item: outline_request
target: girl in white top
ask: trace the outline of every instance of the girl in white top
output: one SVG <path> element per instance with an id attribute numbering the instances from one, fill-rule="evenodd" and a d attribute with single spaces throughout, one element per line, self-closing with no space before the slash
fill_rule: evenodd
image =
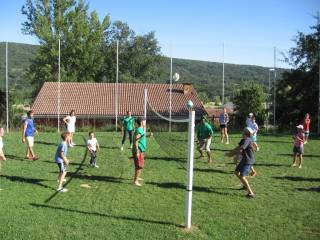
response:
<path id="1" fill-rule="evenodd" d="M 96 154 L 97 150 L 100 150 L 100 148 L 99 144 L 97 140 L 94 136 L 94 134 L 93 132 L 89 132 L 89 138 L 87 142 L 87 148 L 90 153 L 91 158 L 90 161 L 90 165 L 93 167 L 99 168 L 98 167 L 96 164 Z"/>
<path id="2" fill-rule="evenodd" d="M 75 132 L 75 128 L 76 120 L 75 111 L 73 110 L 72 109 L 70 113 L 67 117 L 66 116 L 63 120 L 67 126 L 67 132 L 70 133 L 70 141 L 68 143 L 70 147 L 72 147 L 76 145 L 73 141 L 73 136 Z"/>
<path id="3" fill-rule="evenodd" d="M 0 160 L 4 160 L 5 162 L 6 158 L 3 152 L 3 140 L 2 138 L 4 134 L 4 130 L 1 126 L 0 129 Z"/>

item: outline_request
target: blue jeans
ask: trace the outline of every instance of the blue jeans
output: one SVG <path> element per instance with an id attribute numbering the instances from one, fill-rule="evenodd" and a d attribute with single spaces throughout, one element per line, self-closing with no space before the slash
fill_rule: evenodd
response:
<path id="1" fill-rule="evenodd" d="M 90 165 L 95 166 L 96 166 L 96 151 L 91 151 L 90 153 L 91 157 L 90 161 Z"/>

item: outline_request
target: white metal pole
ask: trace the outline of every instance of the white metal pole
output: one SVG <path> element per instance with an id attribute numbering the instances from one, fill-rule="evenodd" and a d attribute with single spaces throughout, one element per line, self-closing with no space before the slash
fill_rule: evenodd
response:
<path id="1" fill-rule="evenodd" d="M 147 120 L 147 89 L 144 89 L 144 112 L 145 126 L 145 130 L 144 128 L 145 132 L 145 136 L 146 135 L 146 131 L 147 127 L 146 126 L 147 122 L 146 124 Z"/>
<path id="2" fill-rule="evenodd" d="M 268 71 L 268 89 L 267 102 L 266 100 L 267 104 L 267 117 L 266 126 L 266 130 L 268 133 L 269 125 L 269 119 L 270 103 L 270 68 Z"/>
<path id="3" fill-rule="evenodd" d="M 172 110 L 172 80 L 173 68 L 172 70 L 173 66 L 173 60 L 171 55 L 170 62 L 170 87 L 169 85 L 170 90 L 169 95 L 169 120 L 170 118 L 169 125 L 169 132 L 171 132 L 171 126 Z"/>
<path id="4" fill-rule="evenodd" d="M 58 46 L 58 91 L 57 108 L 57 131 L 60 132 L 60 100 L 61 94 L 60 90 L 61 78 L 61 67 L 60 69 L 61 62 L 61 58 L 60 54 L 61 50 L 61 44 L 60 35 L 59 33 Z"/>
<path id="5" fill-rule="evenodd" d="M 5 69 L 6 73 L 6 130 L 8 134 L 9 131 L 9 104 L 8 100 L 9 102 L 9 98 L 8 81 L 8 42 L 6 42 L 6 70 Z"/>
<path id="6" fill-rule="evenodd" d="M 273 118 L 274 132 L 276 128 L 276 47 L 274 47 L 274 82 L 273 86 L 274 84 L 274 88 L 273 91 L 274 89 L 273 110 Z"/>
<path id="7" fill-rule="evenodd" d="M 193 173 L 194 153 L 194 138 L 195 118 L 195 111 L 190 110 L 189 113 L 189 121 L 188 152 L 187 175 L 186 195 L 185 208 L 185 226 L 188 230 L 189 229 L 191 228 L 192 220 L 191 222 L 192 212 L 192 200 L 193 180 Z"/>
<path id="8" fill-rule="evenodd" d="M 224 66 L 225 68 L 224 63 L 224 42 L 222 47 L 223 47 L 222 51 L 223 49 L 223 57 L 222 72 L 222 104 L 224 104 L 224 96 L 225 94 L 224 92 L 225 88 L 224 90 L 225 86 L 224 87 L 225 83 L 225 70 Z"/>
<path id="9" fill-rule="evenodd" d="M 119 42 L 117 39 L 117 43 L 116 58 L 116 79 L 115 96 L 115 107 L 116 123 L 116 131 L 117 133 L 118 125 L 118 85 L 119 69 Z"/>

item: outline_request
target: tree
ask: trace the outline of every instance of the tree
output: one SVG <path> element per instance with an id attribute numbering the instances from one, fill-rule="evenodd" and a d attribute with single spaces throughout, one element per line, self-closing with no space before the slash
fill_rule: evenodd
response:
<path id="1" fill-rule="evenodd" d="M 243 126 L 246 118 L 251 111 L 256 116 L 256 120 L 259 125 L 263 125 L 265 121 L 266 113 L 265 107 L 266 95 L 262 86 L 253 82 L 249 82 L 244 84 L 242 88 L 235 92 L 234 102 L 235 106 L 236 118 L 236 122 L 239 126 Z"/>
<path id="2" fill-rule="evenodd" d="M 289 51 L 289 57 L 285 56 L 286 60 L 293 68 L 290 72 L 285 72 L 282 76 L 282 80 L 279 81 L 277 85 L 276 102 L 277 102 L 276 109 L 277 115 L 276 113 L 277 122 L 281 129 L 294 129 L 294 126 L 301 123 L 306 112 L 310 113 L 312 119 L 317 119 L 318 104 L 319 74 L 320 35 L 320 26 L 319 20 L 315 26 L 310 27 L 313 32 L 306 34 L 299 31 L 295 39 L 296 46 Z M 312 129 L 315 129 L 316 121 L 312 121 Z"/>
<path id="3" fill-rule="evenodd" d="M 89 14 L 88 9 L 88 5 L 82 0 L 78 1 L 72 0 L 27 0 L 25 5 L 22 8 L 22 13 L 28 19 L 23 23 L 22 33 L 34 36 L 38 38 L 41 45 L 36 57 L 33 62 L 29 70 L 28 76 L 38 89 L 44 81 L 57 81 L 58 77 L 58 42 L 60 37 L 61 45 L 61 81 L 93 81 L 102 77 L 102 66 L 104 62 L 103 45 L 104 47 L 104 32 L 110 26 L 109 16 L 106 16 L 101 23 L 95 11 Z"/>

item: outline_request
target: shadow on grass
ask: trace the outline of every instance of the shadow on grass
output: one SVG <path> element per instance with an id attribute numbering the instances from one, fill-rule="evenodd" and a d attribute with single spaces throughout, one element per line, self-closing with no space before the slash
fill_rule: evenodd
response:
<path id="1" fill-rule="evenodd" d="M 83 179 L 97 181 L 102 181 L 116 183 L 123 183 L 123 180 L 129 180 L 131 179 L 118 178 L 110 176 L 106 176 L 90 175 L 82 174 L 72 173 L 68 173 L 67 176 L 68 177 L 80 179 Z"/>
<path id="2" fill-rule="evenodd" d="M 147 156 L 148 160 L 165 161 L 173 161 L 186 163 L 186 158 L 180 157 L 162 157 L 148 156 L 148 158 Z"/>
<path id="3" fill-rule="evenodd" d="M 38 179 L 28 178 L 17 176 L 0 175 L 0 177 L 5 178 L 13 182 L 17 182 L 31 184 L 40 186 L 46 188 L 53 189 L 53 190 L 55 189 L 51 187 L 41 183 L 43 181 L 48 181 L 45 179 Z"/>
<path id="4" fill-rule="evenodd" d="M 303 157 L 306 158 L 319 158 L 320 156 L 320 155 L 307 154 L 303 154 Z M 292 157 L 293 156 L 293 152 L 292 154 L 286 153 L 281 153 L 276 155 L 281 156 L 287 156 Z"/>
<path id="5" fill-rule="evenodd" d="M 229 174 L 233 173 L 233 171 L 226 171 L 218 169 L 204 168 L 205 169 L 201 168 L 194 168 L 194 171 L 201 172 L 214 173 Z"/>
<path id="6" fill-rule="evenodd" d="M 278 140 L 280 141 L 274 140 L 258 140 L 258 142 L 263 143 L 288 143 L 292 144 L 292 141 L 288 141 Z"/>
<path id="7" fill-rule="evenodd" d="M 215 151 L 228 152 L 232 149 L 223 149 L 215 148 L 211 148 L 211 150 Z"/>
<path id="8" fill-rule="evenodd" d="M 297 176 L 277 176 L 272 178 L 283 180 L 299 181 L 317 182 L 320 182 L 320 178 L 309 178 Z"/>
<path id="9" fill-rule="evenodd" d="M 42 141 L 34 141 L 35 144 L 51 145 L 57 146 L 57 145 L 56 141 L 55 143 Z"/>
<path id="10" fill-rule="evenodd" d="M 271 164 L 267 163 L 256 163 L 258 164 L 254 164 L 254 166 L 261 167 L 290 167 L 290 164 L 283 164 L 269 163 Z"/>
<path id="11" fill-rule="evenodd" d="M 161 183 L 151 182 L 147 182 L 147 184 L 153 185 L 159 187 L 159 188 L 174 189 L 181 189 L 185 190 L 186 188 L 186 186 L 184 184 L 175 182 L 167 182 Z M 209 188 L 205 187 L 193 186 L 193 190 L 199 192 L 211 193 L 215 193 L 221 195 L 235 195 L 224 191 L 217 191 L 217 189 L 225 190 L 229 189 L 230 190 L 232 189 L 226 188 Z M 233 189 L 231 190 L 235 190 L 237 189 Z"/>
<path id="12" fill-rule="evenodd" d="M 320 194 L 320 187 L 313 187 L 309 188 L 297 188 L 298 191 L 304 191 L 315 192 L 319 192 Z"/>
<path id="13" fill-rule="evenodd" d="M 105 217 L 114 219 L 119 220 L 124 220 L 137 222 L 150 223 L 155 224 L 168 225 L 181 228 L 183 226 L 174 223 L 158 220 L 153 220 L 138 218 L 134 217 L 120 216 L 115 216 L 101 213 L 97 212 L 90 212 L 72 209 L 61 207 L 53 206 L 42 204 L 31 203 L 30 205 L 34 207 L 41 208 L 47 208 L 55 210 L 59 210 L 65 212 L 80 213 L 80 214 L 97 216 L 101 217 Z"/>
<path id="14" fill-rule="evenodd" d="M 5 155 L 8 160 L 13 160 L 24 161 L 26 160 L 22 157 L 17 156 L 8 154 L 5 154 Z"/>

